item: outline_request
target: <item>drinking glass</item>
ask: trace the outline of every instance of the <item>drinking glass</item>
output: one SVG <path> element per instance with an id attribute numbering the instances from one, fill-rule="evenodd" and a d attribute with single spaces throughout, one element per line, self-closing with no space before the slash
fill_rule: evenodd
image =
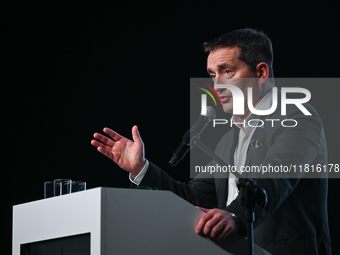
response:
<path id="1" fill-rule="evenodd" d="M 71 193 L 72 191 L 72 180 L 68 179 L 57 179 L 55 180 L 54 181 L 54 186 L 53 184 L 54 190 L 54 196 L 58 196 Z"/>
<path id="2" fill-rule="evenodd" d="M 52 181 L 48 181 L 44 182 L 44 198 L 46 198 L 53 197 L 54 195 L 54 190 L 53 186 L 54 182 Z"/>
<path id="3" fill-rule="evenodd" d="M 80 181 L 72 181 L 72 193 L 80 191 L 86 190 L 86 182 Z"/>

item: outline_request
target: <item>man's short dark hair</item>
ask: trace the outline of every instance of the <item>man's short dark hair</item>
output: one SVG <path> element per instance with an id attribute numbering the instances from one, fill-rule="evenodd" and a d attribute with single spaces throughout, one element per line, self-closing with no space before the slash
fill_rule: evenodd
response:
<path id="1" fill-rule="evenodd" d="M 225 34 L 217 38 L 212 41 L 203 43 L 204 50 L 207 52 L 210 52 L 217 49 L 234 46 L 238 47 L 239 51 L 239 59 L 247 64 L 251 70 L 255 71 L 258 63 L 264 62 L 268 65 L 269 69 L 269 77 L 273 77 L 273 69 L 272 67 L 273 59 L 272 42 L 263 31 L 259 31 L 254 29 L 246 28 L 244 29 L 236 30 Z"/>

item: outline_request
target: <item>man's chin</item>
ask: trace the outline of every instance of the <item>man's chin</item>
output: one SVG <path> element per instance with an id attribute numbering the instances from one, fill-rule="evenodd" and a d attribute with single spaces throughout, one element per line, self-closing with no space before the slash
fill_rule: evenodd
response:
<path id="1" fill-rule="evenodd" d="M 233 109 L 232 108 L 227 106 L 223 106 L 223 111 L 226 113 L 233 114 Z"/>

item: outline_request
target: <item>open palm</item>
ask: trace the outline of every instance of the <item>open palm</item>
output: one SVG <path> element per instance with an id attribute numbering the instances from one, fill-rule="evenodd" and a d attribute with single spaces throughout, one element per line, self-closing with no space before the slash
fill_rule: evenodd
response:
<path id="1" fill-rule="evenodd" d="M 132 133 L 133 141 L 130 140 L 120 135 L 114 131 L 109 128 L 104 128 L 103 130 L 110 138 L 95 132 L 94 137 L 96 140 L 91 140 L 91 144 L 96 147 L 98 151 L 115 162 L 118 166 L 136 176 L 140 171 L 143 167 L 146 161 L 144 157 L 144 145 L 141 139 L 136 125 L 132 129 Z"/>

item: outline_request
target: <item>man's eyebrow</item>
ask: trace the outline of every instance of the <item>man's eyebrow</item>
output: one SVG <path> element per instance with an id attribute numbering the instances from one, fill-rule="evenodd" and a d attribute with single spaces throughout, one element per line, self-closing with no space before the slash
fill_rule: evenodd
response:
<path id="1" fill-rule="evenodd" d="M 226 63 L 222 64 L 217 66 L 222 69 L 227 68 L 232 68 L 232 66 Z M 213 71 L 212 70 L 208 68 L 207 70 L 208 74 L 215 72 Z"/>
<path id="2" fill-rule="evenodd" d="M 214 72 L 213 71 L 209 69 L 207 69 L 207 73 L 209 74 Z"/>

